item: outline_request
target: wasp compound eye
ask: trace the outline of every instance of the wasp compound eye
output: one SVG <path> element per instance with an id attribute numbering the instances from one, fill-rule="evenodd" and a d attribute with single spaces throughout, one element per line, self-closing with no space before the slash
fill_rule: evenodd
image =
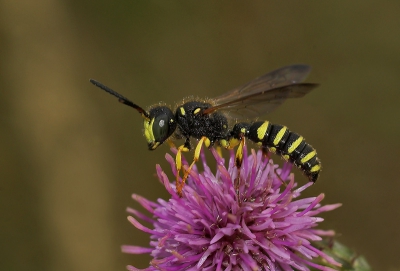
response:
<path id="1" fill-rule="evenodd" d="M 165 141 L 165 139 L 169 137 L 168 133 L 169 129 L 168 116 L 166 115 L 157 116 L 153 124 L 153 132 L 155 140 L 161 142 L 161 141 Z"/>
<path id="2" fill-rule="evenodd" d="M 176 122 L 174 118 L 174 115 L 171 110 L 167 107 L 163 106 L 152 108 L 149 113 L 150 118 L 150 122 L 145 121 L 145 136 L 147 140 L 149 149 L 154 150 L 173 134 L 176 129 Z"/>

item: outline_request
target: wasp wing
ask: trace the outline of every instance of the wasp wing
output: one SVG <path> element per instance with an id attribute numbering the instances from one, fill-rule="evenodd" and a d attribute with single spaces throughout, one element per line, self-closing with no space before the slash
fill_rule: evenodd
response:
<path id="1" fill-rule="evenodd" d="M 252 119 L 267 114 L 283 103 L 288 98 L 298 98 L 303 96 L 317 86 L 317 84 L 301 83 L 307 76 L 311 70 L 310 66 L 298 64 L 284 67 L 266 74 L 249 82 L 242 86 L 220 96 L 214 99 L 214 106 L 205 110 L 203 113 L 208 114 L 218 110 L 222 111 L 227 111 L 230 117 L 240 119 Z"/>

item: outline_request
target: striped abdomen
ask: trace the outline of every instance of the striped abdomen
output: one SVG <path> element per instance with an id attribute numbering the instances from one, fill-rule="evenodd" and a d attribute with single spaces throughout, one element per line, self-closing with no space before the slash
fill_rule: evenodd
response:
<path id="1" fill-rule="evenodd" d="M 268 148 L 269 151 L 281 155 L 286 160 L 291 162 L 303 171 L 310 181 L 315 182 L 318 178 L 321 168 L 320 160 L 318 159 L 316 151 L 312 146 L 305 142 L 304 138 L 296 133 L 292 132 L 286 127 L 281 125 L 271 124 L 267 121 L 260 121 L 249 124 L 247 123 L 239 123 L 235 125 L 232 131 L 235 138 L 235 131 L 247 131 L 244 133 L 240 133 L 252 141 L 264 147 Z"/>

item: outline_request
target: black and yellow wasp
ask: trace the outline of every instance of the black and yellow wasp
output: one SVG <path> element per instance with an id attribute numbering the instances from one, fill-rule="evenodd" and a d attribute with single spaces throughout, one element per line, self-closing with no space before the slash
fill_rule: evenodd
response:
<path id="1" fill-rule="evenodd" d="M 120 102 L 137 110 L 144 119 L 144 135 L 150 150 L 154 150 L 172 136 L 185 139 L 185 143 L 177 149 L 176 166 L 178 171 L 177 182 L 177 189 L 180 196 L 188 173 L 195 162 L 199 157 L 201 147 L 203 142 L 207 148 L 216 144 L 227 149 L 231 149 L 239 145 L 236 159 L 237 164 L 241 164 L 241 156 L 245 137 L 261 147 L 265 154 L 269 152 L 276 153 L 286 160 L 291 162 L 303 171 L 310 181 L 315 182 L 318 178 L 321 168 L 320 161 L 317 156 L 315 149 L 305 141 L 303 137 L 282 125 L 272 124 L 268 121 L 255 121 L 253 120 L 270 112 L 283 103 L 286 99 L 302 97 L 319 85 L 311 83 L 302 83 L 312 69 L 308 66 L 299 64 L 281 68 L 266 74 L 218 97 L 204 101 L 194 100 L 183 102 L 173 111 L 168 106 L 155 106 L 146 111 L 123 96 L 97 81 L 92 79 L 89 81 L 96 86 L 117 97 Z M 181 153 L 191 149 L 191 137 L 200 140 L 196 148 L 193 162 L 179 185 L 179 172 L 181 168 Z M 229 120 L 233 120 L 235 124 L 230 129 Z"/>

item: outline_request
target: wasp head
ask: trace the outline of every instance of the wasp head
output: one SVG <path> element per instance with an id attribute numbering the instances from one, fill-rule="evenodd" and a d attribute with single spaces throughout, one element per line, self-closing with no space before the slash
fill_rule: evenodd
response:
<path id="1" fill-rule="evenodd" d="M 149 150 L 154 150 L 172 135 L 176 129 L 177 125 L 174 116 L 173 112 L 168 107 L 164 106 L 158 106 L 153 108 L 149 111 L 148 118 L 145 118 L 144 123 L 144 135 L 148 144 Z"/>

